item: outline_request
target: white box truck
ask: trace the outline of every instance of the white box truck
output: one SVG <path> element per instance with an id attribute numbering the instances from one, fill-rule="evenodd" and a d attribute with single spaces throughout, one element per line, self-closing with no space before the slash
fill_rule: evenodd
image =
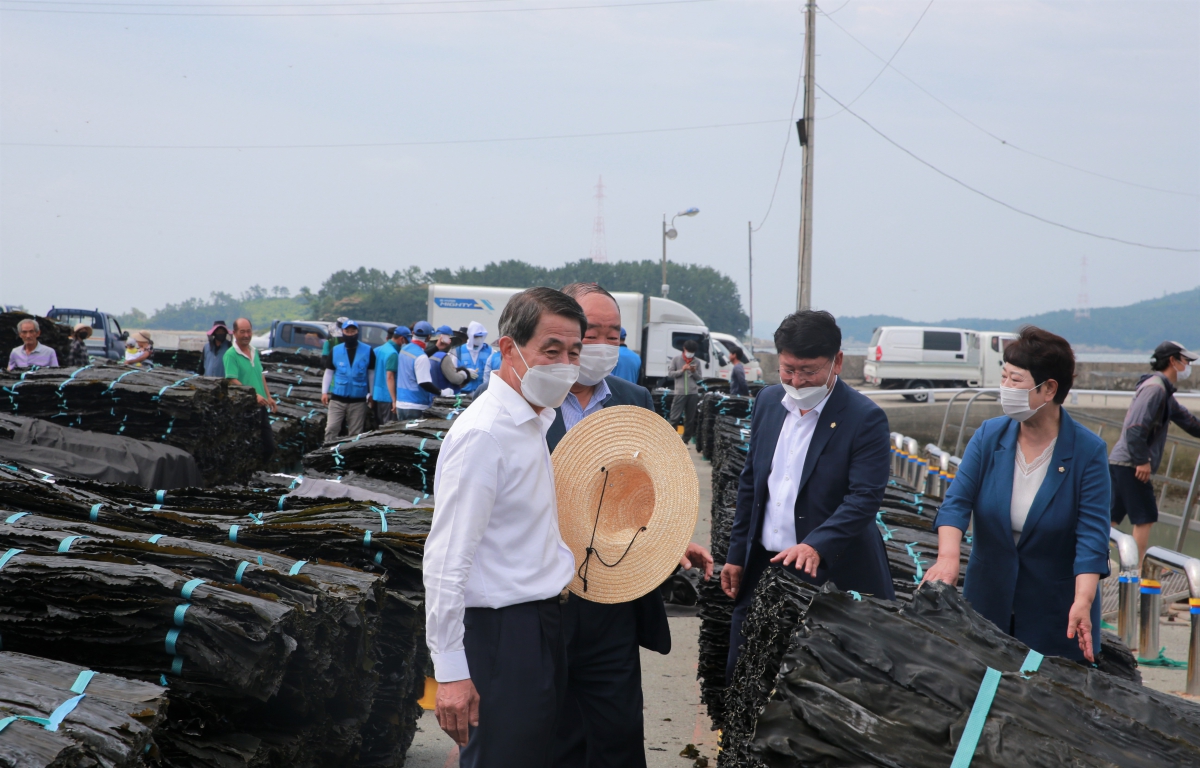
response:
<path id="1" fill-rule="evenodd" d="M 641 356 L 643 365 L 641 383 L 653 387 L 665 376 L 671 359 L 678 354 L 686 340 L 695 339 L 699 346 L 697 356 L 702 362 L 701 374 L 705 377 L 728 378 L 733 367 L 723 346 L 713 340 L 702 320 L 692 311 L 678 302 L 634 292 L 614 292 L 621 314 L 622 324 L 627 330 L 626 345 Z M 455 329 L 467 326 L 470 321 L 478 321 L 488 329 L 491 343 L 498 337 L 499 318 L 510 297 L 524 289 L 441 284 L 430 284 L 428 290 L 428 319 L 434 326 L 447 325 Z"/>
<path id="2" fill-rule="evenodd" d="M 943 327 L 886 326 L 875 329 L 864 364 L 864 381 L 883 389 L 918 389 L 964 387 L 999 387 L 1004 346 L 1017 338 L 1017 334 L 1005 332 L 985 332 Z M 926 395 L 905 395 L 906 399 L 922 402 L 928 399 Z"/>

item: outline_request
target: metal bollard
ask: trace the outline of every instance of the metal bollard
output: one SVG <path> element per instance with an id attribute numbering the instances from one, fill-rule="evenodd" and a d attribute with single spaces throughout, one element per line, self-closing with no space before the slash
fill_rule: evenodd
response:
<path id="1" fill-rule="evenodd" d="M 916 440 L 907 436 L 904 440 L 904 448 L 907 458 L 907 470 L 906 479 L 909 484 L 920 493 L 918 486 L 920 482 L 920 469 L 919 446 Z"/>
<path id="2" fill-rule="evenodd" d="M 890 432 L 891 442 L 891 472 L 894 477 L 903 477 L 903 472 L 904 466 L 902 453 L 903 449 L 904 437 L 898 432 Z"/>
<path id="3" fill-rule="evenodd" d="M 1138 652 L 1142 658 L 1150 659 L 1156 657 L 1160 650 L 1159 625 L 1161 610 L 1161 584 L 1159 580 L 1162 568 L 1148 557 L 1142 563 L 1140 574 L 1139 595 L 1139 627 Z"/>
<path id="4" fill-rule="evenodd" d="M 1148 549 L 1142 567 L 1142 642 L 1151 641 L 1150 645 L 1143 644 L 1139 650 L 1142 658 L 1151 658 L 1151 653 L 1156 656 L 1160 648 L 1158 641 L 1159 609 L 1161 605 L 1161 591 L 1157 579 L 1164 566 L 1183 572 L 1188 581 L 1191 630 L 1188 655 L 1187 679 L 1185 692 L 1190 695 L 1200 695 L 1200 560 L 1161 547 L 1153 546 Z M 1147 608 L 1147 577 L 1149 569 L 1153 569 L 1155 591 L 1148 595 L 1153 598 L 1154 613 L 1148 619 L 1145 612 Z M 1147 632 L 1147 623 L 1152 624 L 1153 632 Z"/>
<path id="5" fill-rule="evenodd" d="M 1118 582 L 1118 634 L 1122 642 L 1133 651 L 1137 652 L 1139 639 L 1138 615 L 1140 578 L 1138 568 L 1139 553 L 1136 542 L 1133 537 L 1110 527 L 1110 542 L 1117 547 L 1119 565 Z"/>

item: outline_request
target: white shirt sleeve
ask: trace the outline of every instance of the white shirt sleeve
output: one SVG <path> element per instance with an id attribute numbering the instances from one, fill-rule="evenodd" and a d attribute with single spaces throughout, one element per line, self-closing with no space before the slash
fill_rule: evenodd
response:
<path id="1" fill-rule="evenodd" d="M 450 445 L 443 445 L 435 476 L 435 497 L 438 502 L 425 547 L 423 562 L 423 580 L 426 592 L 426 636 L 435 670 L 435 679 L 442 683 L 468 679 L 470 675 L 464 645 L 465 590 L 477 548 L 487 528 L 493 512 L 497 484 L 503 476 L 501 447 L 492 435 L 479 429 L 471 429 Z"/>
<path id="2" fill-rule="evenodd" d="M 334 371 L 330 369 L 326 369 L 323 374 L 322 381 L 322 394 L 329 394 L 334 375 Z"/>
<path id="3" fill-rule="evenodd" d="M 430 359 L 426 354 L 421 354 L 414 359 L 414 370 L 416 379 L 418 386 L 422 383 L 432 383 L 430 371 Z"/>

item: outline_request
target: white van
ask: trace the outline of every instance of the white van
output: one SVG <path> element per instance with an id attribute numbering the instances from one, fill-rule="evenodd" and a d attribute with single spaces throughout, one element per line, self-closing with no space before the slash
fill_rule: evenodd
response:
<path id="1" fill-rule="evenodd" d="M 876 329 L 867 351 L 864 373 L 865 382 L 885 389 L 913 389 L 998 386 L 1004 346 L 1017 337 L 1014 333 L 996 332 L 979 332 L 963 329 L 939 327 L 885 326 Z M 923 402 L 928 398 L 924 395 L 905 395 L 906 399 Z"/>
<path id="2" fill-rule="evenodd" d="M 726 351 L 730 353 L 736 352 L 749 361 L 743 365 L 747 382 L 762 381 L 762 371 L 761 364 L 753 357 L 736 337 L 730 334 L 711 332 L 710 337 L 720 345 L 725 347 Z M 722 378 L 728 378 L 728 374 L 722 373 Z M 732 369 L 732 360 L 728 368 Z"/>
<path id="3" fill-rule="evenodd" d="M 643 364 L 641 382 L 651 388 L 665 376 L 671 360 L 679 354 L 685 341 L 693 338 L 699 345 L 697 357 L 702 363 L 701 376 L 728 379 L 732 366 L 724 346 L 713 341 L 703 321 L 691 310 L 678 302 L 634 292 L 613 292 L 620 310 L 622 324 L 627 330 L 626 345 L 641 356 Z M 428 288 L 428 321 L 435 326 L 447 325 L 453 328 L 465 327 L 472 320 L 481 322 L 489 332 L 489 339 L 493 344 L 498 335 L 499 317 L 511 297 L 524 289 L 441 284 L 431 284 Z"/>

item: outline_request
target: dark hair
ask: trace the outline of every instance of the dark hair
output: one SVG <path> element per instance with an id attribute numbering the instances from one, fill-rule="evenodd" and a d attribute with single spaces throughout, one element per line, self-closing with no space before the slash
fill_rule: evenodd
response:
<path id="1" fill-rule="evenodd" d="M 786 352 L 798 358 L 810 359 L 823 357 L 833 359 L 841 349 L 842 335 L 833 315 L 826 311 L 816 310 L 801 310 L 786 317 L 775 332 L 773 339 L 778 353 Z"/>
<path id="2" fill-rule="evenodd" d="M 683 350 L 691 353 L 695 353 L 698 349 L 698 343 L 693 339 L 688 339 L 684 341 L 682 346 Z"/>
<path id="3" fill-rule="evenodd" d="M 1056 380 L 1058 388 L 1054 399 L 1055 403 L 1062 404 L 1071 388 L 1075 373 L 1075 357 L 1069 342 L 1064 338 L 1040 328 L 1026 325 L 1019 329 L 1019 338 L 1007 344 L 1002 357 L 1006 363 L 1029 371 L 1038 386 L 1050 379 Z"/>
<path id="4" fill-rule="evenodd" d="M 563 292 L 547 287 L 534 287 L 516 294 L 509 300 L 499 319 L 499 332 L 501 337 L 508 336 L 519 346 L 527 344 L 534 335 L 543 314 L 557 315 L 579 322 L 581 336 L 587 332 L 587 318 L 577 301 Z"/>

